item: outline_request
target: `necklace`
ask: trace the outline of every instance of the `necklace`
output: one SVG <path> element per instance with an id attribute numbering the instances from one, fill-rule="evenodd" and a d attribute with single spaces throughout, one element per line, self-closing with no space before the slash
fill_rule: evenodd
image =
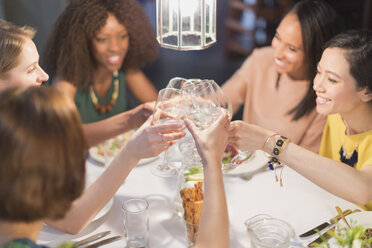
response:
<path id="1" fill-rule="evenodd" d="M 345 139 L 341 147 L 339 152 L 340 156 L 340 161 L 344 163 L 350 165 L 348 166 L 354 167 L 355 163 L 359 162 L 358 161 L 358 153 L 357 148 L 358 150 L 358 145 L 356 145 L 353 151 L 353 152 L 350 153 L 346 152 L 345 145 Z"/>
<path id="2" fill-rule="evenodd" d="M 90 86 L 90 94 L 93 104 L 95 108 L 98 112 L 101 115 L 111 111 L 115 105 L 118 97 L 119 82 L 118 75 L 118 71 L 114 71 L 113 73 L 114 83 L 114 90 L 111 96 L 111 98 L 108 104 L 104 105 L 99 104 L 98 101 L 97 97 L 94 91 L 93 86 Z"/>

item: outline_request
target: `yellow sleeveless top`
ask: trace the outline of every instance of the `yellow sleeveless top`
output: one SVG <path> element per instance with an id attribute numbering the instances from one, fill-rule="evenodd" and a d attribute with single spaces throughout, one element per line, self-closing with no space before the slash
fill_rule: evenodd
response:
<path id="1" fill-rule="evenodd" d="M 345 152 L 348 153 L 352 153 L 357 146 L 358 156 L 358 161 L 354 165 L 354 169 L 360 170 L 364 166 L 372 166 L 372 129 L 366 132 L 353 135 L 346 135 L 346 127 L 343 121 L 341 116 L 338 114 L 329 115 L 325 126 L 321 142 L 319 154 L 337 161 L 341 161 L 340 158 L 340 149 L 344 142 Z M 370 211 L 372 211 L 372 202 L 370 202 L 366 205 L 360 207 Z"/>

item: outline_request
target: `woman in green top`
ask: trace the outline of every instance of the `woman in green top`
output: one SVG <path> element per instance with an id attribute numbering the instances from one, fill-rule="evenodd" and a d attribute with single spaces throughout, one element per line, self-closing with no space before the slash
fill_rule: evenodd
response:
<path id="1" fill-rule="evenodd" d="M 94 0 L 72 0 L 56 21 L 54 28 L 45 48 L 44 59 L 44 67 L 52 79 L 52 84 L 60 89 L 74 99 L 83 122 L 89 145 L 93 145 L 124 132 L 140 126 L 152 110 L 152 105 L 146 104 L 126 112 L 127 108 L 126 92 L 127 88 L 143 103 L 156 100 L 157 91 L 139 68 L 156 59 L 157 53 L 157 45 L 151 24 L 139 3 L 135 0 L 110 0 L 106 1 Z"/>
<path id="2" fill-rule="evenodd" d="M 139 159 L 156 156 L 185 135 L 181 129 L 182 125 L 178 124 L 150 126 L 150 119 L 137 131 L 119 153 L 118 158 L 111 163 L 98 180 L 97 180 L 83 192 L 82 196 L 75 200 L 72 207 L 63 219 L 58 221 L 48 220 L 47 224 L 62 231 L 70 233 L 79 233 L 90 221 L 107 203 L 113 196 L 133 167 L 138 163 Z M 0 20 L 0 92 L 15 86 L 29 87 L 40 86 L 42 82 L 47 80 L 48 76 L 38 64 L 39 55 L 35 45 L 32 40 L 35 32 L 31 27 L 19 27 L 10 23 Z M 0 120 L 0 128 L 4 128 L 4 135 L 0 139 L 0 167 L 4 170 L 0 172 L 0 176 L 12 178 L 5 168 L 10 158 L 21 158 L 21 154 L 15 152 L 23 152 L 22 147 L 8 148 L 15 144 L 8 140 L 19 127 L 15 124 L 8 123 L 10 116 L 5 115 Z M 46 123 L 40 126 L 34 119 L 32 111 L 26 111 L 22 119 L 22 125 L 38 128 L 39 135 L 43 135 L 53 137 L 49 142 L 65 142 L 69 135 L 56 137 L 53 133 L 58 132 L 61 125 L 66 129 L 70 129 L 69 122 L 56 121 L 45 114 Z M 50 152 L 48 147 L 37 147 L 37 144 L 30 143 L 30 148 L 34 149 L 31 155 L 36 157 L 28 157 L 31 163 L 41 155 L 49 156 L 48 165 L 59 165 L 53 163 L 54 155 Z M 50 104 L 47 100 L 36 102 L 25 99 L 22 106 L 36 106 L 42 109 L 46 108 L 51 112 L 58 110 L 62 113 L 64 109 L 49 109 Z M 9 111 L 13 115 L 21 114 L 22 108 L 10 107 Z M 28 140 L 33 138 L 20 131 L 19 138 Z M 62 160 L 71 156 L 61 151 L 59 155 Z M 1 185 L 1 196 L 6 196 L 2 193 L 7 189 Z M 76 145 L 71 141 L 70 145 L 73 149 Z M 0 178 L 1 183 L 7 183 L 5 179 Z M 70 106 L 71 101 L 67 101 L 66 106 Z M 1 203 L 7 202 L 3 199 L 0 199 Z M 22 193 L 16 196 L 23 198 Z M 13 187 L 14 181 L 8 185 Z M 6 205 L 0 203 L 1 207 L 5 207 Z M 0 214 L 0 220 L 4 219 Z M 8 110 L 5 106 L 3 111 Z"/>
<path id="3" fill-rule="evenodd" d="M 156 155 L 163 151 L 184 135 L 180 124 L 165 124 L 150 126 L 149 120 L 135 133 L 99 178 L 84 191 L 86 145 L 76 108 L 68 98 L 52 87 L 29 87 L 39 85 L 48 78 L 38 64 L 38 55 L 35 44 L 31 40 L 35 31 L 28 27 L 19 27 L 0 20 L 0 165 L 0 247 L 42 247 L 35 244 L 44 220 L 50 219 L 47 224 L 66 232 L 76 233 L 82 230 L 115 193 L 139 159 Z M 228 247 L 229 239 L 227 209 L 220 164 L 227 141 L 227 134 L 230 121 L 226 115 L 214 124 L 205 132 L 199 132 L 195 126 L 188 122 L 186 124 L 194 138 L 199 152 L 204 162 L 205 196 L 198 237 L 195 247 Z M 70 247 L 66 243 L 63 247 Z"/>

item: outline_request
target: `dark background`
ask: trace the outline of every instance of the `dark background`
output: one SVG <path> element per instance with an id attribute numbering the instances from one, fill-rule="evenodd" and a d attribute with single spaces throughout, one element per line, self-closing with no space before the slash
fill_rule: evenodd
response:
<path id="1" fill-rule="evenodd" d="M 176 51 L 159 47 L 159 58 L 155 63 L 144 68 L 144 72 L 154 84 L 157 89 L 163 88 L 172 77 L 176 77 L 213 79 L 220 84 L 224 83 L 239 67 L 251 50 L 255 47 L 269 44 L 282 15 L 286 12 L 286 8 L 276 11 L 286 5 L 290 6 L 298 1 L 295 0 L 217 0 L 217 44 L 205 50 L 197 51 Z M 37 28 L 38 30 L 34 40 L 41 55 L 46 40 L 53 24 L 58 15 L 68 3 L 68 0 L 0 0 L 0 17 L 13 22 L 19 25 L 29 25 Z M 371 17 L 372 11 L 371 0 L 327 0 L 336 10 L 341 16 L 345 25 L 349 28 L 372 28 L 372 22 Z M 243 12 L 250 11 L 254 14 L 249 8 L 240 10 L 231 7 L 233 1 L 239 1 L 248 6 L 259 6 L 259 9 L 269 9 L 274 10 L 277 16 L 270 16 L 271 21 L 265 21 L 265 18 L 259 18 L 265 22 L 265 26 L 259 25 L 248 28 L 252 30 L 238 32 L 226 26 L 227 22 L 233 20 L 238 23 L 242 23 Z M 155 11 L 156 0 L 138 0 L 142 5 L 148 14 L 155 28 Z M 231 41 L 238 41 L 247 49 L 243 52 L 230 49 L 227 44 Z M 251 32 L 256 32 L 259 28 L 261 37 L 254 36 Z M 138 103 L 132 96 L 130 101 L 132 106 Z M 245 34 L 242 38 L 242 32 Z"/>

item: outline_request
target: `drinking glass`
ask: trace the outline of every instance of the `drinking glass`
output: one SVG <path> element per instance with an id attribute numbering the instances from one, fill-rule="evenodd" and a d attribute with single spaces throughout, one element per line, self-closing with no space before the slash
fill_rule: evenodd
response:
<path id="1" fill-rule="evenodd" d="M 183 124 L 183 118 L 184 114 L 183 107 L 184 102 L 183 97 L 180 90 L 170 88 L 166 88 L 159 91 L 159 94 L 155 105 L 153 117 L 153 124 L 178 123 Z M 168 150 L 164 150 L 164 156 L 162 164 L 155 164 L 152 168 L 152 172 L 156 175 L 162 177 L 169 177 L 175 175 L 177 172 L 177 168 L 174 163 L 170 162 L 168 159 Z"/>
<path id="2" fill-rule="evenodd" d="M 234 156 L 228 164 L 223 164 L 222 167 L 223 171 L 226 172 L 236 168 L 237 166 L 250 159 L 254 156 L 252 151 L 242 151 L 238 149 L 237 150 L 237 155 Z M 232 115 L 232 106 L 230 102 L 219 86 L 215 81 L 211 80 L 209 80 L 209 82 L 212 86 L 213 87 L 220 106 L 228 115 L 231 121 Z"/>
<path id="3" fill-rule="evenodd" d="M 196 224 L 185 221 L 185 231 L 187 243 L 188 243 L 189 247 L 193 247 L 197 238 L 198 234 L 199 226 L 199 224 Z"/>
<path id="4" fill-rule="evenodd" d="M 286 222 L 282 220 L 274 218 L 268 215 L 262 214 L 253 217 L 245 221 L 246 228 L 251 241 L 251 248 L 270 248 L 274 247 L 281 248 L 286 248 L 290 247 L 292 242 L 294 238 L 294 231 L 292 227 Z"/>
<path id="5" fill-rule="evenodd" d="M 166 88 L 171 88 L 181 90 L 183 86 L 183 85 L 187 80 L 187 79 L 180 77 L 175 77 L 171 79 L 167 85 Z"/>
<path id="6" fill-rule="evenodd" d="M 213 87 L 208 80 L 188 80 L 183 86 L 182 91 L 185 96 L 186 101 L 187 99 L 186 117 L 192 121 L 200 130 L 204 130 L 217 120 L 222 114 L 218 100 L 215 91 Z"/>
<path id="7" fill-rule="evenodd" d="M 127 247 L 133 248 L 137 247 L 138 248 L 144 248 L 148 247 L 149 227 L 148 202 L 144 199 L 136 198 L 138 199 L 131 199 L 126 201 L 122 204 L 122 208 L 124 215 L 124 230 L 126 242 Z"/>

